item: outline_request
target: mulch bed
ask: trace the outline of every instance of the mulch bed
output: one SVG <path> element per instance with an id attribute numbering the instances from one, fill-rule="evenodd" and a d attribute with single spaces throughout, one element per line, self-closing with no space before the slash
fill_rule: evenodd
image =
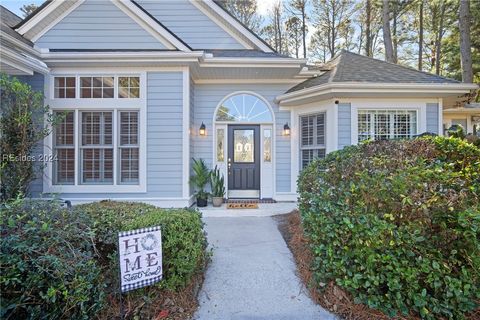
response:
<path id="1" fill-rule="evenodd" d="M 308 245 L 308 241 L 305 237 L 303 231 L 299 212 L 296 210 L 288 214 L 275 216 L 275 218 L 278 222 L 279 229 L 294 257 L 297 267 L 297 274 L 308 289 L 311 297 L 314 301 L 326 309 L 346 320 L 383 320 L 392 319 L 380 311 L 370 308 L 363 304 L 355 304 L 351 295 L 333 282 L 326 284 L 318 284 L 313 279 L 313 274 L 310 268 L 313 258 L 311 251 Z M 469 320 L 480 320 L 480 309 L 478 309 L 465 318 Z M 398 320 L 416 320 L 421 318 L 413 315 L 407 318 L 403 317 L 398 317 L 392 318 Z"/>
<path id="2" fill-rule="evenodd" d="M 198 273 L 192 280 L 182 291 L 175 292 L 159 289 L 155 287 L 146 288 L 145 295 L 156 297 L 147 303 L 143 296 L 137 294 L 123 295 L 123 302 L 125 319 L 160 320 L 166 319 L 177 320 L 184 320 L 191 319 L 198 307 L 198 302 L 197 297 L 204 280 L 204 273 Z M 110 295 L 107 299 L 109 305 L 102 314 L 98 315 L 98 319 L 121 319 L 120 314 L 120 302 L 117 295 Z M 204 272 L 207 266 L 205 264 Z"/>

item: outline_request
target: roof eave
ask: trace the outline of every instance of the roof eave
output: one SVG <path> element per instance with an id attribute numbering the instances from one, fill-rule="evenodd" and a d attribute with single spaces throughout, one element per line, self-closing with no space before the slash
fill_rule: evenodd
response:
<path id="1" fill-rule="evenodd" d="M 450 83 L 430 84 L 416 83 L 330 83 L 312 87 L 281 95 L 275 98 L 275 102 L 283 105 L 292 104 L 306 99 L 310 99 L 316 97 L 326 96 L 329 94 L 340 94 L 369 93 L 376 94 L 374 93 L 391 94 L 416 93 L 452 95 L 469 93 L 472 90 L 478 89 L 478 85 L 469 83 Z"/>

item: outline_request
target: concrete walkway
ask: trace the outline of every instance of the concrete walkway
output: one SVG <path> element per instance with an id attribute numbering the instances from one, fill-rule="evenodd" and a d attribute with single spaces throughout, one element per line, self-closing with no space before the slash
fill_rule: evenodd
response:
<path id="1" fill-rule="evenodd" d="M 257 217 L 245 216 L 240 213 L 232 214 L 230 210 L 223 210 L 223 217 L 218 213 L 216 217 L 204 217 L 209 244 L 213 249 L 213 257 L 208 269 L 203 287 L 199 295 L 199 308 L 193 319 L 202 320 L 229 319 L 276 320 L 335 319 L 335 317 L 325 311 L 308 297 L 306 289 L 295 274 L 295 266 L 292 255 L 282 237 L 273 218 L 266 216 Z"/>

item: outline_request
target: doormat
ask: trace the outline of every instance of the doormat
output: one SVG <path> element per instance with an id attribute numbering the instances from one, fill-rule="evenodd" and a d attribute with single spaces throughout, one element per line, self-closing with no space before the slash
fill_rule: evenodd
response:
<path id="1" fill-rule="evenodd" d="M 264 203 L 262 204 L 276 203 L 276 201 L 275 200 L 270 198 L 256 199 L 239 199 L 231 198 L 224 201 L 227 203 Z"/>
<path id="2" fill-rule="evenodd" d="M 227 209 L 258 209 L 258 203 L 228 203 L 227 205 Z"/>

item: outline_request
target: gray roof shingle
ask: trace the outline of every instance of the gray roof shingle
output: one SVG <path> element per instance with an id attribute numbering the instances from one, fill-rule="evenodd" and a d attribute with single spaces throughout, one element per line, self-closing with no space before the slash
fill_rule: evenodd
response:
<path id="1" fill-rule="evenodd" d="M 20 41 L 32 47 L 33 47 L 33 43 L 23 37 L 12 28 L 19 23 L 22 19 L 10 11 L 6 8 L 0 5 L 0 30 Z"/>
<path id="2" fill-rule="evenodd" d="M 347 82 L 366 83 L 425 83 L 437 84 L 446 83 L 460 83 L 459 81 L 447 78 L 399 65 L 368 57 L 343 50 L 323 67 L 328 70 L 319 76 L 311 78 L 289 89 L 287 93 L 293 92 L 308 88 L 330 83 L 343 83 Z"/>

